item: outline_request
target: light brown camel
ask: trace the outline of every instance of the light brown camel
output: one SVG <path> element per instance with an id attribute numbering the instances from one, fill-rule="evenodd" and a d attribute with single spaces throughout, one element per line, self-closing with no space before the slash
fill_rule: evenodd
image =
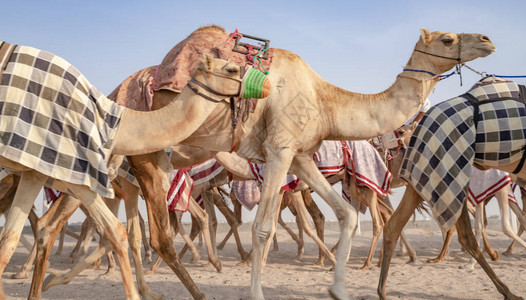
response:
<path id="1" fill-rule="evenodd" d="M 201 93 L 197 93 L 186 87 L 181 93 L 180 101 L 174 101 L 165 108 L 154 113 L 142 113 L 115 106 L 95 89 L 89 83 L 77 70 L 66 62 L 57 58 L 56 64 L 62 64 L 62 70 L 68 70 L 68 81 L 76 81 L 81 92 L 73 95 L 89 103 L 95 100 L 102 114 L 107 110 L 112 109 L 114 114 L 120 117 L 120 122 L 99 130 L 111 130 L 106 132 L 112 143 L 105 145 L 105 141 L 101 142 L 102 147 L 107 146 L 105 155 L 107 160 L 111 151 L 116 154 L 141 154 L 159 150 L 176 143 L 191 133 L 192 128 L 197 128 L 206 117 L 207 113 L 212 111 L 217 104 L 204 99 Z M 0 166 L 12 172 L 21 172 L 21 177 L 8 218 L 0 236 L 0 275 L 16 248 L 23 226 L 36 196 L 51 174 L 62 174 L 57 172 L 47 175 L 40 173 L 36 163 L 32 165 L 27 158 L 22 164 L 13 160 L 12 156 L 1 156 Z M 140 299 L 131 277 L 131 269 L 127 253 L 125 229 L 109 210 L 95 191 L 104 191 L 104 189 L 82 185 L 90 182 L 77 180 L 72 183 L 67 180 L 65 174 L 57 177 L 50 186 L 61 191 L 71 193 L 83 202 L 114 248 L 119 263 L 127 299 Z M 208 88 L 219 94 L 236 96 L 240 93 L 242 83 L 240 66 L 207 56 L 194 73 L 194 79 L 202 83 Z M 173 262 L 180 276 L 195 298 L 204 298 L 197 288 L 180 262 Z M 38 50 L 28 47 L 16 46 L 13 53 L 20 55 L 38 55 Z M 16 68 L 16 62 L 8 62 L 2 69 L 12 71 L 14 75 L 25 77 L 29 75 Z M 149 132 L 148 127 L 159 123 L 163 118 L 167 121 L 163 123 L 170 134 L 158 129 Z M 173 114 L 184 112 L 188 118 L 182 124 L 173 120 Z M 156 142 L 143 143 L 139 141 L 142 133 Z M 41 80 L 40 85 L 50 85 L 45 76 L 31 80 Z M 53 55 L 42 52 L 47 59 L 53 58 Z M 72 143 L 83 143 L 72 138 Z M 172 134 L 175 132 L 186 132 L 180 135 Z M 0 290 L 0 298 L 5 297 Z M 48 93 L 42 97 L 51 97 Z M 6 102 L 18 99 L 10 98 Z M 119 131 L 110 131 L 117 127 Z M 71 76 L 78 76 L 74 80 Z"/>
<path id="2" fill-rule="evenodd" d="M 279 207 L 278 194 L 279 186 L 289 169 L 307 183 L 332 206 L 339 220 L 342 233 L 342 241 L 337 253 L 337 263 L 335 269 L 335 283 L 329 290 L 335 298 L 345 298 L 344 277 L 344 263 L 350 250 L 350 239 L 355 227 L 356 212 L 334 191 L 317 169 L 311 157 L 323 139 L 342 140 L 365 139 L 396 129 L 416 113 L 425 98 L 439 81 L 439 77 L 426 73 L 407 70 L 401 73 L 394 84 L 384 92 L 373 95 L 356 94 L 336 87 L 326 82 L 296 55 L 286 50 L 274 49 L 271 72 L 269 78 L 275 86 L 265 104 L 256 106 L 253 116 L 237 127 L 243 129 L 245 136 L 234 144 L 242 157 L 257 162 L 268 162 L 266 181 L 263 186 L 261 202 L 253 227 L 253 243 L 254 255 L 251 276 L 251 297 L 255 299 L 263 298 L 260 276 L 263 250 L 275 226 L 277 216 L 273 213 Z M 437 74 L 450 70 L 457 62 L 465 62 L 488 55 L 496 49 L 487 37 L 479 34 L 456 34 L 423 30 L 407 65 L 407 69 L 423 70 Z M 150 224 L 151 243 L 153 248 L 162 255 L 165 262 L 171 263 L 176 256 L 170 237 L 165 199 L 166 189 L 161 165 L 167 166 L 167 160 L 157 154 L 128 157 L 131 167 L 140 184 L 147 203 L 149 216 L 156 221 Z M 230 112 L 227 106 L 218 106 L 212 117 L 201 127 L 182 143 L 201 147 L 214 151 L 231 151 L 233 131 L 230 122 L 224 121 Z M 178 96 L 176 92 L 162 90 L 154 93 L 154 99 L 166 103 Z M 220 35 L 219 42 L 228 37 L 227 33 L 216 27 L 203 29 Z M 153 122 L 147 125 L 165 126 L 166 124 Z M 133 131 L 125 133 L 121 130 L 122 135 L 136 135 Z M 143 140 L 148 144 L 153 137 L 149 136 Z M 181 128 L 186 128 L 191 125 L 183 124 Z M 402 108 L 402 112 L 392 114 Z M 136 127 L 140 131 L 143 124 Z"/>
<path id="3" fill-rule="evenodd" d="M 286 50 L 275 49 L 269 78 L 273 84 L 273 90 L 266 103 L 255 108 L 254 116 L 239 124 L 245 134 L 238 144 L 237 154 L 249 160 L 256 162 L 267 162 L 267 166 L 260 203 L 253 227 L 253 258 L 250 295 L 254 299 L 262 299 L 261 272 L 265 245 L 274 231 L 277 218 L 279 186 L 289 169 L 317 192 L 334 210 L 339 220 L 342 234 L 341 244 L 338 249 L 335 270 L 335 282 L 330 288 L 331 295 L 336 298 L 346 298 L 344 264 L 349 254 L 351 237 L 355 229 L 356 212 L 332 188 L 315 166 L 312 156 L 323 140 L 359 140 L 374 137 L 397 128 L 417 112 L 424 100 L 439 81 L 439 77 L 426 73 L 404 70 L 390 88 L 380 94 L 368 95 L 349 92 L 327 83 L 296 55 Z M 478 34 L 460 34 L 423 31 L 407 64 L 406 69 L 423 70 L 438 74 L 449 70 L 459 62 L 465 62 L 491 54 L 495 49 L 488 37 Z M 232 128 L 229 122 L 213 122 L 213 126 L 203 126 L 182 143 L 217 151 L 229 151 L 232 147 Z M 140 177 L 141 187 L 147 199 L 157 197 L 148 192 L 155 190 L 151 184 L 160 185 L 151 160 L 131 160 L 134 173 Z M 155 96 L 171 98 L 175 95 L 165 92 Z M 228 108 L 224 107 L 223 114 L 228 113 Z M 162 203 L 161 197 L 154 203 Z"/>

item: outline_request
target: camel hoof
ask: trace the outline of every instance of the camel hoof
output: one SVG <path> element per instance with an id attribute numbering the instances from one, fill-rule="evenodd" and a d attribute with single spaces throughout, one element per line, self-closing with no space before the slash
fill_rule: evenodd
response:
<path id="1" fill-rule="evenodd" d="M 222 268 L 222 265 L 220 260 L 219 259 L 214 261 L 213 260 L 209 260 L 209 261 L 214 267 L 217 271 L 217 272 L 221 272 Z"/>
<path id="2" fill-rule="evenodd" d="M 511 256 L 512 256 L 512 251 L 510 250 L 508 250 L 502 253 L 503 255 L 508 257 Z"/>
<path id="3" fill-rule="evenodd" d="M 13 274 L 9 277 L 12 279 L 28 279 L 29 277 L 28 272 L 26 271 L 21 271 L 15 274 Z"/>
<path id="4" fill-rule="evenodd" d="M 192 260 L 191 258 L 191 263 L 197 263 L 200 259 L 200 254 L 197 254 L 193 255 Z"/>
<path id="5" fill-rule="evenodd" d="M 248 260 L 243 260 L 245 261 L 242 261 L 236 264 L 236 266 L 239 266 L 246 267 L 250 266 L 250 264 Z"/>
<path id="6" fill-rule="evenodd" d="M 358 269 L 362 270 L 369 270 L 370 269 L 370 265 L 364 265 L 360 268 Z"/>
<path id="7" fill-rule="evenodd" d="M 491 260 L 494 261 L 498 261 L 499 257 L 499 256 L 498 252 L 494 251 L 493 253 L 489 254 Z"/>
<path id="8" fill-rule="evenodd" d="M 115 273 L 114 269 L 110 269 L 108 270 L 104 273 L 99 275 L 98 277 L 101 278 L 110 278 L 115 277 Z"/>
<path id="9" fill-rule="evenodd" d="M 164 295 L 155 293 L 151 291 L 147 291 L 147 292 L 140 293 L 142 297 L 143 300 L 160 300 L 164 299 Z"/>
<path id="10" fill-rule="evenodd" d="M 330 288 L 329 286 L 329 293 L 332 299 L 342 300 L 345 299 L 350 299 L 345 292 L 345 289 L 339 285 L 338 286 L 334 285 L 333 284 Z"/>
<path id="11" fill-rule="evenodd" d="M 428 258 L 427 263 L 439 263 L 443 261 L 443 259 L 435 258 L 433 259 L 429 259 Z"/>
<path id="12" fill-rule="evenodd" d="M 224 244 L 219 244 L 217 247 L 218 250 L 223 250 L 224 246 L 226 245 Z"/>
<path id="13" fill-rule="evenodd" d="M 59 284 L 59 280 L 60 275 L 53 273 L 49 275 L 48 275 L 44 281 L 43 284 L 42 290 L 45 291 L 54 286 Z"/>
<path id="14" fill-rule="evenodd" d="M 324 260 L 318 260 L 318 261 L 313 264 L 313 265 L 318 266 L 324 266 Z"/>
<path id="15" fill-rule="evenodd" d="M 156 274 L 156 271 L 151 269 L 149 270 L 148 270 L 143 274 L 148 275 L 152 275 Z"/>

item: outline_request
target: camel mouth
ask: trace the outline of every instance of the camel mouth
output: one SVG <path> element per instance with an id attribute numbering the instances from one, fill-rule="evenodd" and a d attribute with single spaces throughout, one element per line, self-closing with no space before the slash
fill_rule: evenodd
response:
<path id="1" fill-rule="evenodd" d="M 487 56 L 495 52 L 496 52 L 496 47 L 492 44 L 488 44 L 486 45 L 482 45 L 478 47 L 475 48 L 478 50 L 480 50 L 484 52 L 484 55 L 482 56 Z"/>

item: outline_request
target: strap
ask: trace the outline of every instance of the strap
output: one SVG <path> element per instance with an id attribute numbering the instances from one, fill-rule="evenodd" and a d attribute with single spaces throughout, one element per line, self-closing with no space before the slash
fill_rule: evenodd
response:
<path id="1" fill-rule="evenodd" d="M 523 151 L 523 154 L 519 163 L 515 169 L 512 173 L 514 174 L 518 174 L 521 170 L 523 166 L 526 159 L 526 145 L 521 148 L 521 151 Z"/>
<path id="2" fill-rule="evenodd" d="M 468 93 L 466 93 L 461 96 L 462 97 L 470 102 L 470 103 L 474 108 L 474 114 L 473 119 L 475 127 L 476 130 L 478 124 L 479 118 L 479 108 L 480 102 L 477 98 L 472 95 Z"/>
<path id="3" fill-rule="evenodd" d="M 519 89 L 519 101 L 524 104 L 526 105 L 526 86 L 524 85 L 518 85 Z"/>

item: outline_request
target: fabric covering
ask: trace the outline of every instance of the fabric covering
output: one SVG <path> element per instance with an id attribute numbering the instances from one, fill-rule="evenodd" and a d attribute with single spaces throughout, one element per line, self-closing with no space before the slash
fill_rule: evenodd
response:
<path id="1" fill-rule="evenodd" d="M 186 84 L 191 79 L 191 73 L 203 57 L 205 53 L 211 54 L 213 57 L 228 60 L 240 66 L 247 65 L 247 60 L 246 55 L 232 51 L 235 43 L 235 39 L 229 36 L 228 32 L 217 26 L 207 26 L 196 30 L 170 50 L 161 63 L 158 70 L 153 87 L 154 91 L 165 89 L 180 92 Z M 271 48 L 267 51 L 268 55 L 268 59 L 262 61 L 266 70 L 269 70 L 272 59 L 273 48 Z M 261 69 L 257 63 L 254 67 Z"/>
<path id="2" fill-rule="evenodd" d="M 232 189 L 236 198 L 244 207 L 250 211 L 258 204 L 261 194 L 258 181 L 255 180 L 241 181 L 234 180 L 232 183 Z"/>
<path id="3" fill-rule="evenodd" d="M 474 107 L 465 97 L 460 96 L 435 105 L 426 114 L 415 129 L 401 166 L 400 176 L 408 181 L 428 204 L 442 229 L 447 230 L 456 223 L 467 195 L 473 163 L 491 167 L 506 165 L 521 159 L 526 133 L 526 109 L 519 101 L 519 86 L 513 82 L 491 77 L 476 83 L 468 92 L 480 102 L 476 128 L 474 120 Z"/>
<path id="4" fill-rule="evenodd" d="M 494 195 L 498 191 L 503 188 L 512 183 L 510 176 L 505 172 L 500 170 L 494 169 L 490 169 L 486 171 L 482 171 L 473 167 L 470 179 L 469 186 L 468 200 L 475 206 L 483 202 L 487 198 Z"/>
<path id="5" fill-rule="evenodd" d="M 253 174 L 256 178 L 260 185 L 262 185 L 264 181 L 264 173 L 266 168 L 266 164 L 258 164 L 250 162 L 248 162 L 251 170 Z M 284 182 L 282 183 L 281 190 L 287 191 L 288 190 L 294 190 L 297 186 L 299 183 L 300 179 L 296 176 L 292 174 L 287 174 L 287 175 Z"/>
<path id="6" fill-rule="evenodd" d="M 171 185 L 167 196 L 168 208 L 170 212 L 176 211 L 181 212 L 186 212 L 188 209 L 191 196 L 194 185 L 194 182 L 187 172 L 191 168 L 184 168 L 186 169 L 175 170 L 173 171 L 171 181 Z"/>
<path id="7" fill-rule="evenodd" d="M 87 80 L 76 68 L 63 59 L 48 52 L 25 46 L 14 46 L 12 54 L 5 60 L 0 57 L 0 62 L 5 62 L 0 83 L 0 156 L 40 172 L 52 178 L 70 183 L 87 186 L 92 190 L 105 197 L 113 197 L 113 190 L 110 184 L 106 162 L 112 149 L 112 140 L 116 134 L 123 108 L 108 99 L 94 87 Z M 1 47 L 5 47 L 8 43 L 2 43 Z"/>

